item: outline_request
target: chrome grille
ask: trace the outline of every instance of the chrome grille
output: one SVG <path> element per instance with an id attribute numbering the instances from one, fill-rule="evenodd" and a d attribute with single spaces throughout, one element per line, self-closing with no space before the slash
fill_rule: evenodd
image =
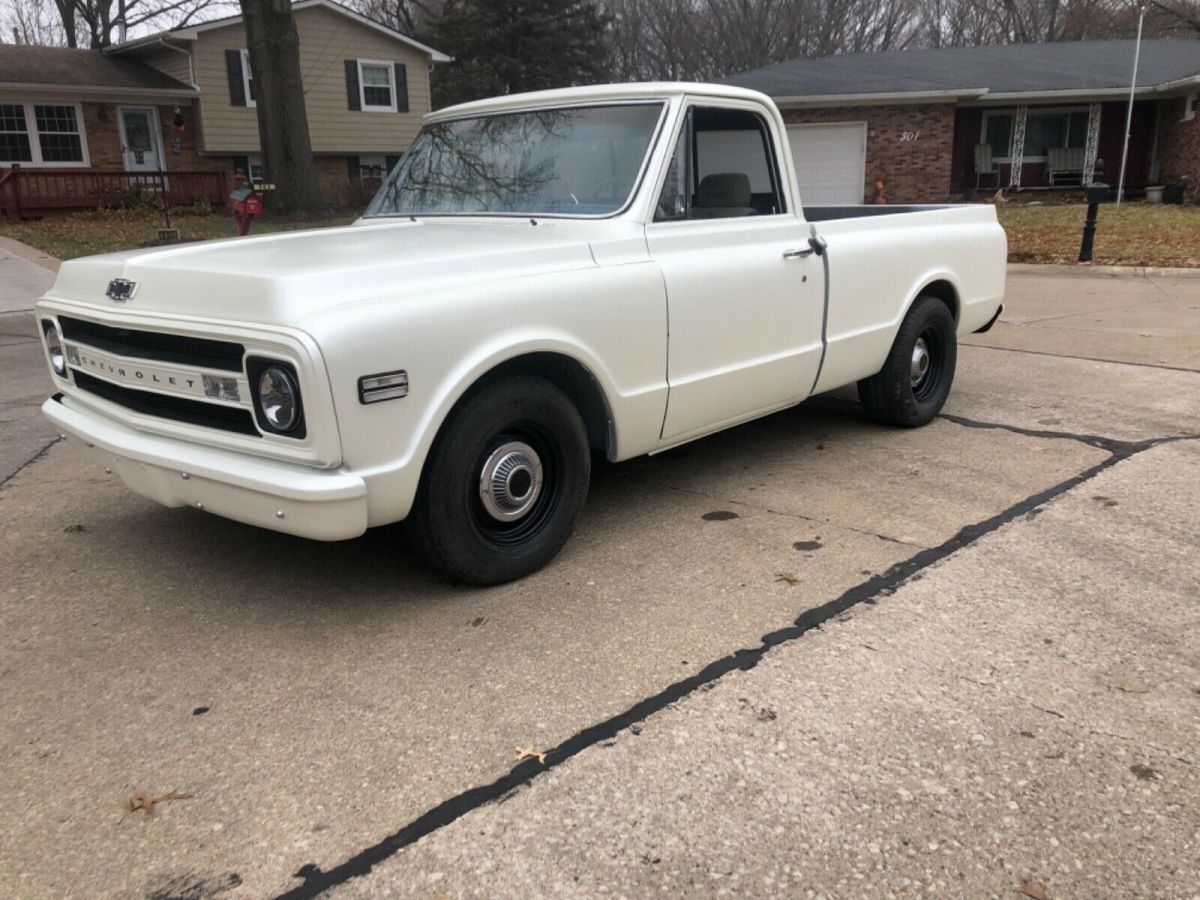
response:
<path id="1" fill-rule="evenodd" d="M 245 351 L 243 344 L 230 342 L 116 327 L 60 315 L 58 319 L 64 339 L 88 345 L 97 349 L 125 357 L 241 373 Z"/>

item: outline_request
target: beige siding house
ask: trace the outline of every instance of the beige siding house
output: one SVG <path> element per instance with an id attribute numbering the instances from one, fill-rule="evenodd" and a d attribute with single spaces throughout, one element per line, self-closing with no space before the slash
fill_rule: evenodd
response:
<path id="1" fill-rule="evenodd" d="M 151 182 L 153 172 L 176 173 L 167 185 L 217 198 L 238 169 L 256 181 L 263 178 L 253 86 L 241 16 L 168 31 L 122 43 L 102 51 L 0 45 L 0 184 L 6 167 L 19 166 L 23 184 L 44 194 L 63 190 L 75 172 L 126 177 L 125 185 Z M 449 57 L 330 0 L 297 0 L 293 6 L 300 42 L 300 57 L 310 134 L 323 195 L 334 205 L 360 206 L 413 139 L 430 107 L 429 77 L 432 66 Z M 45 209 L 70 206 L 42 196 Z M 0 206 L 12 205 L 0 187 Z M 83 182 L 76 176 L 70 190 L 78 192 Z"/>

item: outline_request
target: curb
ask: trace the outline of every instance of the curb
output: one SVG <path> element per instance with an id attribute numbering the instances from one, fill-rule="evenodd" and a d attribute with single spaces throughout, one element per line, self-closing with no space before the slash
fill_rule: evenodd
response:
<path id="1" fill-rule="evenodd" d="M 1093 265 L 1089 266 L 1050 264 L 1008 263 L 1008 271 L 1012 274 L 1034 274 L 1089 277 L 1149 277 L 1158 276 L 1181 277 L 1200 277 L 1200 268 L 1137 266 Z"/>

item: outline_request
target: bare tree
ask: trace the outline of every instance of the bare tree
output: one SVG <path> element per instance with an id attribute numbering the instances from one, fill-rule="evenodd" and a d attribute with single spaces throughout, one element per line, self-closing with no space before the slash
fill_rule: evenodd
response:
<path id="1" fill-rule="evenodd" d="M 444 5 L 443 0 L 352 0 L 348 5 L 369 18 L 402 33 L 414 36 L 422 34 L 428 27 L 431 21 L 439 15 Z"/>
<path id="2" fill-rule="evenodd" d="M 607 0 L 606 8 L 612 20 L 608 44 L 612 71 L 620 79 L 661 78 L 708 79 L 789 59 L 922 47 L 937 47 L 1129 37 L 1135 33 L 1137 13 L 1132 0 Z M 1146 35 L 1179 34 L 1200 29 L 1200 0 L 1150 0 L 1160 15 L 1146 23 Z"/>
<path id="3" fill-rule="evenodd" d="M 609 45 L 612 69 L 619 78 L 706 79 L 795 58 L 828 55 L 834 53 L 898 49 L 912 44 L 918 35 L 917 0 L 608 0 L 607 11 L 613 20 Z"/>
<path id="4" fill-rule="evenodd" d="M 1160 27 L 1167 31 L 1184 30 L 1200 33 L 1200 0 L 1154 0 L 1151 5 L 1158 14 L 1155 18 Z"/>
<path id="5" fill-rule="evenodd" d="M 299 40 L 290 0 L 240 0 L 247 37 L 247 44 L 255 96 L 261 148 L 266 175 L 277 186 L 270 198 L 271 206 L 285 214 L 314 214 L 322 211 L 325 205 L 319 190 L 307 119 L 299 53 Z"/>
<path id="6" fill-rule="evenodd" d="M 10 35 L 14 42 L 28 45 L 67 46 L 69 38 L 73 39 L 75 31 L 73 17 L 70 21 L 71 26 L 69 35 L 56 8 L 40 0 L 0 0 L 0 40 L 6 40 Z"/>
<path id="7" fill-rule="evenodd" d="M 12 34 L 19 43 L 99 48 L 108 47 L 118 39 L 119 23 L 123 21 L 128 30 L 145 32 L 182 26 L 237 8 L 235 0 L 0 0 L 0 26 L 5 37 Z"/>

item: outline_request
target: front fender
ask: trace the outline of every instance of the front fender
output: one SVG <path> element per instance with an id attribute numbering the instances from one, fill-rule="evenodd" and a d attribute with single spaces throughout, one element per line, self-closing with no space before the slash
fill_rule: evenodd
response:
<path id="1" fill-rule="evenodd" d="M 455 404 L 477 381 L 498 366 L 529 353 L 555 353 L 576 361 L 596 379 L 608 406 L 617 436 L 616 458 L 625 458 L 652 450 L 657 439 L 666 405 L 666 299 L 661 279 L 651 263 L 551 273 L 440 291 L 413 286 L 403 304 L 382 300 L 341 308 L 302 323 L 321 348 L 331 383 L 346 467 L 367 481 L 372 526 L 407 516 L 429 450 Z M 403 398 L 365 405 L 358 400 L 358 378 L 401 369 L 408 373 L 409 395 Z"/>

